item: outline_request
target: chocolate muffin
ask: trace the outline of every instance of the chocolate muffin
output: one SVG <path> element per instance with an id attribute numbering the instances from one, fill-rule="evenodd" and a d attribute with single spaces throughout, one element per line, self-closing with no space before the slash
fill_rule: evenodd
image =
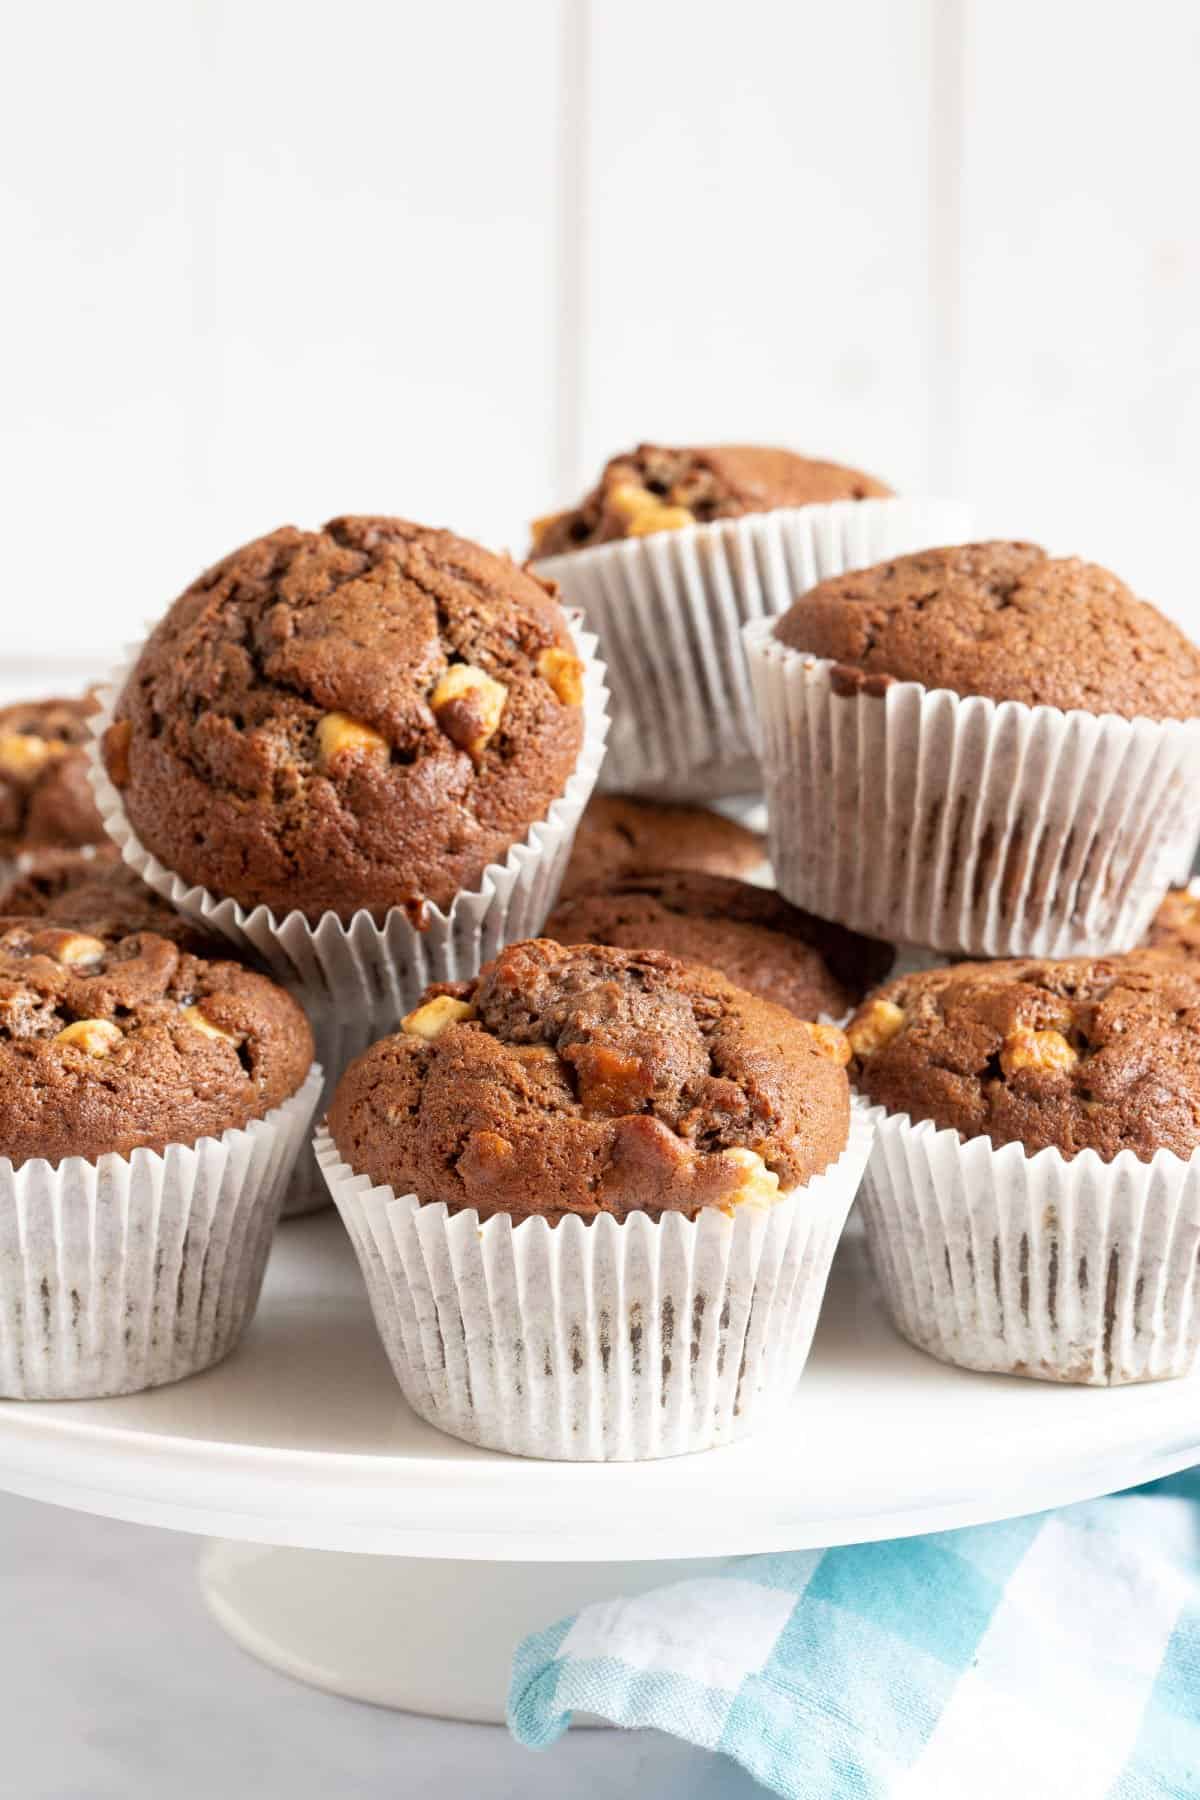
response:
<path id="1" fill-rule="evenodd" d="M 396 519 L 346 517 L 312 533 L 286 526 L 239 549 L 194 582 L 151 634 L 127 683 L 104 745 L 105 763 L 142 845 L 181 878 L 241 904 L 348 920 L 362 908 L 378 917 L 401 905 L 419 920 L 426 902 L 446 907 L 544 817 L 573 772 L 583 739 L 583 671 L 552 588 L 513 564 L 453 535 Z"/>
<path id="2" fill-rule="evenodd" d="M 1147 944 L 1156 949 L 1192 959 L 1200 959 L 1200 895 L 1187 887 L 1171 889 L 1163 900 L 1153 921 L 1147 939 Z"/>
<path id="3" fill-rule="evenodd" d="M 200 955 L 229 954 L 227 946 L 176 911 L 122 862 L 115 846 L 108 843 L 89 850 L 49 850 L 30 854 L 16 877 L 0 893 L 0 915 L 41 919 L 47 923 L 84 926 L 101 938 L 115 939 L 139 932 L 152 932 Z"/>
<path id="4" fill-rule="evenodd" d="M 0 854 L 13 856 L 24 850 L 49 846 L 79 846 L 102 842 L 106 835 L 92 796 L 84 747 L 88 738 L 87 718 L 97 707 L 91 694 L 76 698 L 60 698 L 18 702 L 0 710 Z"/>
<path id="5" fill-rule="evenodd" d="M 239 964 L 194 957 L 160 936 L 144 932 L 108 941 L 81 931 L 12 919 L 0 921 L 0 1146 L 15 1166 L 35 1157 L 57 1164 L 64 1157 L 96 1158 L 110 1152 L 125 1156 L 140 1146 L 160 1153 L 171 1143 L 190 1144 L 261 1117 L 296 1092 L 308 1073 L 313 1053 L 312 1035 L 302 1010 L 287 993 Z"/>
<path id="6" fill-rule="evenodd" d="M 1200 652 L 1176 626 L 1107 570 L 1075 558 L 1052 558 L 1034 543 L 986 542 L 926 550 L 824 581 L 797 599 L 775 628 L 776 639 L 794 649 L 834 661 L 834 691 L 881 693 L 894 681 L 918 682 L 931 689 L 1128 718 L 1185 719 L 1200 714 Z"/>
<path id="7" fill-rule="evenodd" d="M 968 963 L 903 976 L 866 1001 L 847 1028 L 856 1082 L 870 1099 L 896 1112 L 999 1145 L 1019 1142 L 1031 1156 L 1050 1145 L 1069 1158 L 1090 1147 L 1106 1162 L 1127 1149 L 1146 1162 L 1164 1147 L 1185 1160 L 1200 1146 L 1200 970 L 1153 950 L 1113 957 Z"/>
<path id="8" fill-rule="evenodd" d="M 606 794 L 594 796 L 582 815 L 561 890 L 564 896 L 602 882 L 618 880 L 633 870 L 685 869 L 743 879 L 765 863 L 764 840 L 737 822 L 703 807 L 640 800 L 628 795 Z"/>
<path id="9" fill-rule="evenodd" d="M 354 1170 L 419 1200 L 513 1218 L 646 1214 L 656 1220 L 674 1211 L 693 1219 L 706 1206 L 731 1210 L 747 1200 L 765 1204 L 806 1183 L 840 1156 L 849 1131 L 849 1095 L 844 1070 L 835 1059 L 840 1034 L 809 1027 L 781 1008 L 743 992 L 719 975 L 662 954 L 536 940 L 507 947 L 473 982 L 435 988 L 395 1035 L 372 1047 L 344 1073 L 329 1111 L 329 1129 L 342 1159 Z"/>
<path id="10" fill-rule="evenodd" d="M 606 885 L 598 884 L 561 903 L 547 921 L 543 935 L 565 944 L 604 944 L 628 950 L 658 950 L 714 968 L 740 988 L 783 1006 L 803 1019 L 814 1020 L 822 1013 L 839 1017 L 887 974 L 894 956 L 890 946 L 862 937 L 791 906 L 775 893 L 723 876 L 684 871 L 635 873 Z"/>
<path id="11" fill-rule="evenodd" d="M 575 508 L 533 522 L 533 557 L 547 557 L 633 536 L 777 509 L 890 495 L 891 490 L 871 476 L 831 463 L 811 459 L 787 450 L 742 445 L 676 448 L 645 444 L 609 459 L 597 484 Z"/>

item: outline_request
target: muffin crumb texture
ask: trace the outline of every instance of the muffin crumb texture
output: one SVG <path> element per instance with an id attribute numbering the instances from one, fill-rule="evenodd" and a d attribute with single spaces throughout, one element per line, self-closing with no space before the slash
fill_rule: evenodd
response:
<path id="1" fill-rule="evenodd" d="M 55 1164 L 69 1156 L 127 1155 L 140 1146 L 160 1152 L 170 1143 L 188 1144 L 263 1116 L 300 1088 L 313 1058 L 312 1035 L 297 1002 L 265 978 L 235 963 L 201 959 L 150 933 L 111 937 L 31 920 L 0 919 L 0 1145 L 15 1167 L 36 1156 Z"/>
<path id="2" fill-rule="evenodd" d="M 1200 895 L 1185 887 L 1173 889 L 1165 896 L 1152 923 L 1146 942 L 1151 947 L 1200 962 Z"/>
<path id="3" fill-rule="evenodd" d="M 656 953 L 536 940 L 508 947 L 471 982 L 433 990 L 393 1036 L 371 1047 L 346 1071 L 329 1110 L 329 1127 L 343 1161 L 378 1184 L 481 1216 L 546 1217 L 683 1213 L 770 1203 L 828 1167 L 843 1151 L 849 1130 L 849 1090 L 839 1046 L 778 1007 L 741 991 L 715 972 Z"/>
<path id="4" fill-rule="evenodd" d="M 0 917 L 38 918 L 48 923 L 87 926 L 110 940 L 138 932 L 154 932 L 199 955 L 231 954 L 230 947 L 178 912 L 121 860 L 115 845 L 106 844 L 91 850 L 49 850 L 32 853 L 9 885 L 0 892 Z"/>
<path id="5" fill-rule="evenodd" d="M 545 924 L 545 936 L 569 944 L 599 943 L 626 949 L 655 949 L 717 969 L 737 986 L 785 1007 L 799 1017 L 813 1020 L 823 1013 L 838 1018 L 886 975 L 894 956 L 890 946 L 859 935 L 793 907 L 775 892 L 722 876 L 681 871 L 635 874 L 582 891 L 560 904 Z"/>
<path id="6" fill-rule="evenodd" d="M 648 801 L 621 794 L 598 794 L 591 798 L 580 820 L 561 890 L 563 897 L 582 889 L 617 880 L 633 871 L 691 870 L 744 879 L 761 868 L 767 858 L 763 839 L 734 820 L 699 806 Z"/>
<path id="7" fill-rule="evenodd" d="M 0 709 L 0 854 L 12 856 L 29 849 L 89 845 L 103 841 L 105 835 L 87 776 L 87 719 L 97 709 L 95 700 L 90 696 L 21 702 Z"/>
<path id="8" fill-rule="evenodd" d="M 534 522 L 532 556 L 548 557 L 613 541 L 786 507 L 886 496 L 892 491 L 870 475 L 832 463 L 815 460 L 787 450 L 753 446 L 671 448 L 646 444 L 611 458 L 596 485 L 576 507 Z"/>
<path id="9" fill-rule="evenodd" d="M 104 744 L 105 763 L 142 844 L 183 879 L 250 908 L 263 903 L 280 916 L 296 908 L 314 922 L 329 910 L 345 920 L 362 908 L 379 918 L 392 907 L 448 906 L 459 892 L 477 890 L 486 865 L 501 860 L 564 791 L 583 741 L 582 668 L 552 588 L 512 563 L 452 535 L 391 518 L 340 518 L 316 533 L 285 527 L 236 551 L 192 584 L 152 633 L 127 684 Z"/>
<path id="10" fill-rule="evenodd" d="M 965 963 L 902 977 L 865 1002 L 847 1028 L 854 1080 L 871 1101 L 969 1137 L 988 1136 L 994 1144 L 1021 1143 L 1030 1155 L 1051 1146 L 1069 1158 L 1090 1147 L 1106 1162 L 1127 1149 L 1146 1162 L 1164 1148 L 1186 1160 L 1200 1145 L 1200 972 L 1182 960 L 1150 949 L 1115 957 Z"/>
<path id="11" fill-rule="evenodd" d="M 834 692 L 882 694 L 893 681 L 917 682 L 930 689 L 1130 718 L 1185 719 L 1200 714 L 1200 652 L 1178 627 L 1103 567 L 1073 558 L 1053 558 L 1035 544 L 996 541 L 927 550 L 826 580 L 796 600 L 775 629 L 780 643 L 832 662 Z"/>

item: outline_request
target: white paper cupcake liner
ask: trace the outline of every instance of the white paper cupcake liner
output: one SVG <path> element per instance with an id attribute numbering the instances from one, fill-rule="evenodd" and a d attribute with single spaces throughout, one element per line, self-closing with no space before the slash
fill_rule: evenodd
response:
<path id="1" fill-rule="evenodd" d="M 341 1161 L 328 1132 L 318 1132 L 315 1151 L 358 1254 L 377 1326 L 405 1397 L 419 1416 L 456 1438 L 509 1453 L 562 1460 L 637 1460 L 705 1449 L 743 1436 L 785 1407 L 805 1366 L 835 1247 L 866 1163 L 878 1110 L 854 1102 L 848 1146 L 829 1169 L 767 1210 L 705 1211 L 695 1222 L 673 1214 L 656 1223 L 643 1214 L 614 1218 L 513 1221 L 503 1214 L 481 1224 L 474 1210 L 457 1213 L 372 1184 Z"/>
<path id="2" fill-rule="evenodd" d="M 823 579 L 915 549 L 962 541 L 968 534 L 969 512 L 958 502 L 929 499 L 881 499 L 784 509 L 634 538 L 539 561 L 536 572 L 555 580 L 600 638 L 612 692 L 613 728 L 601 784 L 603 790 L 698 799 L 760 791 L 755 707 L 739 636 L 745 622 L 783 613 L 798 595 Z"/>
<path id="3" fill-rule="evenodd" d="M 870 935 L 951 952 L 990 956 L 1086 954 L 1123 951 L 1139 942 L 1193 834 L 1200 775 L 1200 721 L 1131 720 L 930 690 L 915 682 L 896 682 L 881 695 L 835 695 L 828 662 L 780 644 L 766 622 L 748 627 L 744 635 L 762 722 L 770 852 L 779 889 L 792 903 Z"/>
<path id="4" fill-rule="evenodd" d="M 959 1133 L 893 1113 L 880 1122 L 860 1198 L 872 1261 L 895 1327 L 914 1345 L 958 1367 L 1094 1385 L 1114 1385 L 1186 1375 L 1194 1367 L 1200 1344 L 1198 1257 L 1200 1249 L 1200 1154 L 1184 1160 L 1163 1149 L 1147 1164 L 1126 1150 L 1107 1164 L 1091 1149 L 1069 1159 L 1050 1147 L 1030 1157 L 1018 1143 L 994 1148 L 989 1138 L 960 1139 Z"/>
<path id="5" fill-rule="evenodd" d="M 327 1072 L 325 1103 L 349 1061 L 394 1028 L 431 983 L 469 979 L 506 944 L 537 935 L 555 902 L 580 818 L 595 784 L 608 728 L 605 668 L 596 656 L 596 639 L 571 619 L 572 636 L 584 666 L 584 740 L 577 763 L 562 795 L 501 862 L 486 867 L 478 889 L 458 895 L 447 910 L 428 906 L 426 928 L 419 929 L 402 908 L 392 909 L 380 925 L 364 910 L 345 923 L 329 912 L 314 926 L 298 911 L 278 920 L 266 905 L 248 910 L 172 873 L 139 842 L 100 757 L 100 743 L 138 651 L 99 693 L 100 709 L 91 721 L 90 776 L 105 829 L 138 875 L 182 913 L 260 959 L 301 1001 L 313 1027 L 317 1055 Z M 329 1204 L 325 1184 L 311 1159 L 305 1158 L 284 1211 L 290 1217 Z"/>
<path id="6" fill-rule="evenodd" d="M 306 1144 L 323 1073 L 315 1063 L 297 1093 L 258 1121 L 164 1151 L 66 1158 L 56 1167 L 39 1158 L 14 1168 L 9 1158 L 0 1159 L 0 1396 L 26 1400 L 86 1399 L 133 1393 L 179 1380 L 215 1364 L 232 1350 L 253 1313 L 289 1176 Z"/>

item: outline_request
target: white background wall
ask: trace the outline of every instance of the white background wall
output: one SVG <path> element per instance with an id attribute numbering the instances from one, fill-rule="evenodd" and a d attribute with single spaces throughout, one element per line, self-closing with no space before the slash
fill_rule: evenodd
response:
<path id="1" fill-rule="evenodd" d="M 573 496 L 610 452 L 641 437 L 772 440 L 862 463 L 908 491 L 929 487 L 973 496 L 982 529 L 1031 535 L 1109 563 L 1200 632 L 1191 527 L 1200 480 L 1199 6 L 1182 0 L 863 0 L 839 7 L 768 0 L 286 0 L 3 0 L 4 103 L 0 110 L 0 490 L 5 498 L 0 656 L 115 645 L 227 547 L 285 520 L 314 524 L 340 509 L 396 510 L 521 550 L 527 518 Z"/>

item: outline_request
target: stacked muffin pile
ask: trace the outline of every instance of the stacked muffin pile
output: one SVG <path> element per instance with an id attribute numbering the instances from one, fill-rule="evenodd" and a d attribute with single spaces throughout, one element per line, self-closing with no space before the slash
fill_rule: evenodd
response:
<path id="1" fill-rule="evenodd" d="M 94 813 L 67 802 L 82 756 L 62 708 L 22 713 L 0 736 L 14 872 L 0 944 L 0 1055 L 10 1067 L 4 1185 L 18 1282 L 56 1297 L 40 1330 L 15 1333 L 0 1383 L 7 1394 L 107 1393 L 178 1377 L 226 1352 L 249 1314 L 285 1186 L 294 1212 L 331 1193 L 354 1242 L 380 1333 L 410 1404 L 441 1429 L 497 1449 L 564 1458 L 643 1457 L 721 1444 L 780 1412 L 804 1367 L 837 1242 L 860 1182 L 875 1261 L 892 1316 L 911 1341 L 963 1366 L 1112 1382 L 1185 1371 L 1198 1348 L 1192 1285 L 1200 1233 L 1200 990 L 1183 954 L 1196 924 L 1178 895 L 1151 921 L 1197 830 L 1200 652 L 1106 572 L 1019 544 L 925 548 L 965 536 L 957 508 L 898 498 L 868 475 L 772 450 L 641 448 L 614 460 L 578 508 L 539 523 L 528 567 L 399 518 L 338 518 L 318 532 L 285 528 L 233 552 L 184 592 L 92 708 Z M 130 1233 L 93 1205 L 102 1253 L 17 1215 L 67 1216 L 65 1188 L 82 1180 L 163 1221 L 134 1294 L 141 1360 L 114 1355 L 115 1327 L 74 1275 L 85 1252 L 111 1281 Z M 264 1151 L 231 1200 L 181 1170 L 241 1133 Z M 765 790 L 776 893 L 760 839 L 690 800 Z M 206 1323 L 203 1345 L 164 1312 L 167 1289 Z M 291 1165 L 323 1079 L 316 1157 Z M 222 1300 L 202 1291 L 216 1263 L 232 1272 Z M 899 942 L 909 971 L 884 986 Z"/>

